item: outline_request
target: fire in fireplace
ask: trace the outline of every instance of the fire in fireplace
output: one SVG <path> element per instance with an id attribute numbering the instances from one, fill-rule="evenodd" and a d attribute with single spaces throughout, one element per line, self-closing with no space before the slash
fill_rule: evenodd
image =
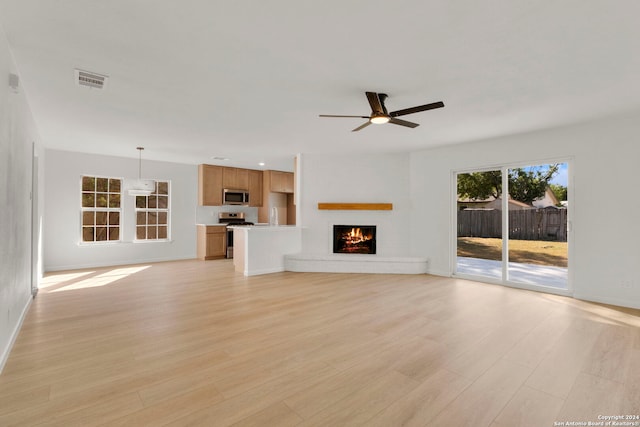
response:
<path id="1" fill-rule="evenodd" d="M 362 254 L 376 254 L 376 226 L 372 225 L 333 225 L 333 253 Z"/>

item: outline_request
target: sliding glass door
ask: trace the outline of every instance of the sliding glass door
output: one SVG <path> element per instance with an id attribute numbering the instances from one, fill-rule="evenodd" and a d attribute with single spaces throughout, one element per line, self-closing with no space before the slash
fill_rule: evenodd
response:
<path id="1" fill-rule="evenodd" d="M 569 261 L 568 238 L 569 210 L 568 200 L 569 190 L 568 174 L 569 166 L 567 162 L 517 166 L 508 166 L 498 169 L 456 173 L 456 262 L 454 274 L 474 277 L 516 286 L 562 290 L 568 290 L 568 271 Z"/>
<path id="2" fill-rule="evenodd" d="M 568 191 L 566 179 L 568 167 L 567 163 L 554 163 L 550 164 L 530 165 L 508 169 L 508 192 L 510 202 L 520 202 L 507 210 L 509 234 L 508 249 L 507 279 L 512 282 L 564 289 L 568 288 L 568 245 L 567 238 L 568 204 L 567 199 Z"/>
<path id="3" fill-rule="evenodd" d="M 503 242 L 502 237 L 502 214 L 500 194 L 502 186 L 502 170 L 487 170 L 457 174 L 457 180 L 458 196 L 456 204 L 457 214 L 457 239 L 456 244 L 457 272 L 484 277 L 489 279 L 498 280 L 502 279 Z"/>

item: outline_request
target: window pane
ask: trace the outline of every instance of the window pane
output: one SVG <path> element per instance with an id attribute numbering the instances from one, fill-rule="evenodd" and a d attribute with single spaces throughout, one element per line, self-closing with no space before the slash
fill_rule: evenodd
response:
<path id="1" fill-rule="evenodd" d="M 109 197 L 109 207 L 112 208 L 119 208 L 120 206 L 120 194 L 110 194 Z"/>
<path id="2" fill-rule="evenodd" d="M 158 224 L 168 224 L 167 218 L 168 218 L 167 212 L 158 212 L 158 221 L 157 219 Z"/>
<path id="3" fill-rule="evenodd" d="M 147 230 L 148 235 L 147 236 L 148 239 L 156 239 L 157 237 L 157 231 L 155 226 L 149 226 Z"/>
<path id="4" fill-rule="evenodd" d="M 99 192 L 108 192 L 108 185 L 109 179 L 105 178 L 96 178 L 96 191 Z"/>
<path id="5" fill-rule="evenodd" d="M 561 205 L 553 189 L 566 191 L 566 187 L 557 183 L 567 184 L 567 164 L 554 164 L 532 165 L 508 169 L 508 193 L 510 198 L 526 206 L 519 209 L 510 210 L 508 218 L 509 233 L 507 279 L 516 282 L 567 289 L 568 278 L 567 213 L 567 208 Z M 566 194 L 557 194 L 563 198 Z M 559 174 L 562 169 L 565 174 Z"/>
<path id="6" fill-rule="evenodd" d="M 168 235 L 167 236 L 167 231 L 168 227 L 164 226 L 159 226 L 158 229 L 158 238 L 161 239 L 166 239 Z"/>
<path id="7" fill-rule="evenodd" d="M 168 207 L 168 196 L 158 196 L 158 208 L 161 209 L 167 209 Z"/>
<path id="8" fill-rule="evenodd" d="M 146 225 L 146 212 L 137 212 L 136 217 L 136 224 L 139 225 Z"/>
<path id="9" fill-rule="evenodd" d="M 87 177 L 85 176 L 83 177 L 82 178 L 82 191 L 86 191 L 93 192 L 95 191 L 95 178 L 91 177 Z"/>
<path id="10" fill-rule="evenodd" d="M 91 226 L 95 224 L 94 221 L 94 212 L 92 211 L 90 212 L 83 212 L 82 216 L 83 218 L 82 222 L 86 227 L 86 225 Z"/>
<path id="11" fill-rule="evenodd" d="M 106 208 L 107 206 L 108 194 L 104 193 L 97 193 L 96 196 L 96 207 L 102 207 Z"/>
<path id="12" fill-rule="evenodd" d="M 501 169 L 457 174 L 457 262 L 456 271 L 459 273 L 477 275 L 502 280 L 502 174 Z"/>
<path id="13" fill-rule="evenodd" d="M 121 190 L 121 181 L 118 179 L 109 179 L 109 192 L 115 193 L 119 193 Z"/>
<path id="14" fill-rule="evenodd" d="M 136 237 L 138 240 L 142 240 L 146 239 L 146 227 L 144 226 L 140 226 L 136 227 Z"/>
<path id="15" fill-rule="evenodd" d="M 168 195 L 168 182 L 158 182 L 157 185 L 157 193 L 163 195 Z"/>
<path id="16" fill-rule="evenodd" d="M 136 208 L 142 208 L 142 209 L 146 208 L 146 196 L 136 196 Z"/>
<path id="17" fill-rule="evenodd" d="M 120 223 L 120 213 L 118 212 L 110 212 L 109 215 L 109 224 L 112 225 L 119 225 Z"/>
<path id="18" fill-rule="evenodd" d="M 115 240 L 119 240 L 119 227 L 109 227 L 109 240 L 111 241 Z"/>
<path id="19" fill-rule="evenodd" d="M 93 193 L 83 193 L 82 196 L 82 207 L 86 207 L 90 208 L 95 207 L 95 197 Z"/>
<path id="20" fill-rule="evenodd" d="M 94 228 L 92 227 L 83 227 L 83 241 L 86 242 L 93 242 L 94 240 Z"/>
<path id="21" fill-rule="evenodd" d="M 155 212 L 148 212 L 148 224 L 157 224 L 157 213 Z"/>
<path id="22" fill-rule="evenodd" d="M 107 212 L 101 211 L 99 211 L 95 213 L 96 215 L 96 225 L 106 225 L 107 223 Z"/>
<path id="23" fill-rule="evenodd" d="M 106 241 L 107 239 L 107 227 L 96 227 L 96 241 Z"/>
<path id="24" fill-rule="evenodd" d="M 153 209 L 157 208 L 157 196 L 153 195 L 148 197 L 148 208 Z"/>

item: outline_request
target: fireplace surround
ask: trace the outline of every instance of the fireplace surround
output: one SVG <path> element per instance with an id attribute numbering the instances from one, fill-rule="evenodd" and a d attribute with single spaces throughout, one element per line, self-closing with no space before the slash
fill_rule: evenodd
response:
<path id="1" fill-rule="evenodd" d="M 333 225 L 333 254 L 376 254 L 376 225 Z"/>

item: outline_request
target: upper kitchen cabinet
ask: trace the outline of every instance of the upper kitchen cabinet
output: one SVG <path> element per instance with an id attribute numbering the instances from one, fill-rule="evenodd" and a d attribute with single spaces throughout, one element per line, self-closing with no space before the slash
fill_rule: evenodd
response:
<path id="1" fill-rule="evenodd" d="M 223 190 L 227 189 L 249 191 L 250 207 L 261 207 L 263 203 L 263 171 L 247 169 L 201 164 L 198 168 L 198 204 L 202 206 L 223 206 Z"/>
<path id="2" fill-rule="evenodd" d="M 222 205 L 223 172 L 224 167 L 202 164 L 198 166 L 198 204 L 204 206 L 218 206 Z"/>
<path id="3" fill-rule="evenodd" d="M 250 202 L 249 206 L 254 207 L 261 207 L 263 204 L 263 172 L 258 170 L 248 170 L 248 184 L 249 198 Z"/>
<path id="4" fill-rule="evenodd" d="M 222 182 L 223 188 L 229 189 L 244 190 L 249 190 L 249 170 L 245 169 L 236 168 L 228 167 L 223 167 L 223 173 Z"/>
<path id="5" fill-rule="evenodd" d="M 294 193 L 294 180 L 293 173 L 271 170 L 272 171 L 267 171 L 270 175 L 270 191 L 280 193 Z"/>

